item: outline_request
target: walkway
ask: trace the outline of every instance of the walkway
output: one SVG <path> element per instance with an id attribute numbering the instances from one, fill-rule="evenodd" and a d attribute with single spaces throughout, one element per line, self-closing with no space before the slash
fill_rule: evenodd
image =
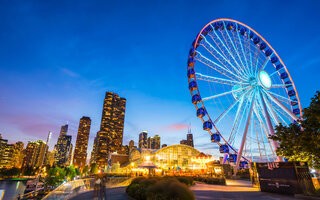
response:
<path id="1" fill-rule="evenodd" d="M 127 187 L 116 187 L 114 188 L 107 188 L 106 190 L 107 200 L 128 200 L 128 198 L 125 192 L 126 188 Z M 94 200 L 98 200 L 98 198 L 97 197 L 93 198 L 93 191 L 89 191 L 89 192 L 82 193 L 75 197 L 70 199 L 71 200 L 87 200 L 91 199 Z"/>
<path id="2" fill-rule="evenodd" d="M 258 188 L 253 188 L 250 182 L 246 181 L 236 180 L 227 180 L 227 186 L 221 185 L 210 185 L 206 184 L 198 183 L 194 186 L 191 187 L 191 188 L 195 195 L 197 200 L 213 200 L 217 199 L 222 200 L 230 200 L 234 199 L 241 200 L 287 200 L 297 199 L 291 196 L 269 193 L 260 192 Z"/>

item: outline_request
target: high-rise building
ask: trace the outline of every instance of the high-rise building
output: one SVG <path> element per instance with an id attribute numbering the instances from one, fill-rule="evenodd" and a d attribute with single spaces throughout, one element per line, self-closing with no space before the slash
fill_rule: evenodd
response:
<path id="1" fill-rule="evenodd" d="M 191 130 L 189 127 L 188 131 L 187 138 L 186 140 L 181 140 L 180 143 L 181 144 L 187 145 L 193 147 L 194 147 L 193 136 L 192 132 L 191 134 Z"/>
<path id="2" fill-rule="evenodd" d="M 144 131 L 140 133 L 139 136 L 139 148 L 148 148 L 147 138 L 148 138 L 147 136 L 147 134 L 148 136 L 147 131 Z"/>
<path id="3" fill-rule="evenodd" d="M 191 132 L 191 128 L 188 129 L 187 140 L 187 145 L 194 147 L 193 136 L 193 134 Z"/>
<path id="4" fill-rule="evenodd" d="M 14 167 L 19 168 L 21 168 L 23 163 L 24 153 L 23 154 L 24 147 L 24 143 L 20 141 L 19 141 L 15 143 L 14 148 L 14 153 L 13 158 L 14 162 L 13 163 Z"/>
<path id="5" fill-rule="evenodd" d="M 11 168 L 13 167 L 13 163 L 14 145 L 12 144 L 8 144 L 8 140 L 4 139 L 0 139 L 0 168 Z"/>
<path id="6" fill-rule="evenodd" d="M 72 136 L 70 135 L 66 135 L 68 130 L 68 125 L 65 125 L 61 127 L 60 135 L 58 138 L 57 144 L 55 146 L 55 165 L 63 167 L 68 165 L 68 161 L 71 151 L 72 153 L 71 144 Z"/>
<path id="7" fill-rule="evenodd" d="M 98 139 L 97 135 L 94 139 L 93 149 L 91 153 L 90 160 L 90 165 L 93 165 L 91 164 L 96 163 L 96 154 Z"/>
<path id="8" fill-rule="evenodd" d="M 180 144 L 188 145 L 187 142 L 187 140 L 182 140 L 181 139 Z"/>
<path id="9" fill-rule="evenodd" d="M 78 131 L 75 148 L 74 152 L 73 163 L 75 167 L 79 167 L 82 169 L 86 166 L 87 160 L 87 149 L 90 131 L 91 123 L 91 119 L 88 117 L 83 116 L 80 120 Z"/>
<path id="10" fill-rule="evenodd" d="M 34 167 L 40 167 L 42 164 L 43 159 L 45 155 L 45 152 L 47 148 L 47 144 L 44 142 L 40 140 L 36 141 L 29 141 L 25 150 L 25 156 L 23 160 L 23 166 Z"/>
<path id="11" fill-rule="evenodd" d="M 47 151 L 44 161 L 44 166 L 49 165 L 51 167 L 53 166 L 54 162 L 54 158 L 55 152 L 53 151 Z"/>
<path id="12" fill-rule="evenodd" d="M 134 146 L 134 141 L 132 140 L 130 140 L 129 145 L 129 151 L 133 150 Z"/>
<path id="13" fill-rule="evenodd" d="M 154 145 L 153 146 L 154 142 L 154 138 L 152 137 L 148 137 L 147 142 L 147 148 L 150 149 L 154 149 L 152 148 Z"/>
<path id="14" fill-rule="evenodd" d="M 68 129 L 68 124 L 61 126 L 60 135 L 60 136 L 63 135 L 67 135 Z"/>
<path id="15" fill-rule="evenodd" d="M 154 144 L 153 149 L 160 149 L 160 136 L 159 135 L 155 135 L 153 138 L 154 140 Z"/>
<path id="16" fill-rule="evenodd" d="M 107 165 L 108 155 L 110 153 L 117 152 L 121 151 L 122 147 L 123 132 L 124 124 L 125 113 L 126 99 L 118 96 L 116 93 L 106 92 L 103 108 L 100 130 L 97 134 L 96 148 L 94 153 L 95 155 L 95 162 L 98 166 L 103 167 Z"/>

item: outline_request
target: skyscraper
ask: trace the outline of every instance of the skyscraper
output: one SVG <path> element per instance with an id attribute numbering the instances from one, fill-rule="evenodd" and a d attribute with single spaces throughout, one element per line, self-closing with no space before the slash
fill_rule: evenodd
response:
<path id="1" fill-rule="evenodd" d="M 75 148 L 74 152 L 73 163 L 75 167 L 79 167 L 82 169 L 84 168 L 87 162 L 87 150 L 88 142 L 90 131 L 91 123 L 91 119 L 88 117 L 83 116 L 80 120 L 79 125 L 78 131 Z"/>
<path id="2" fill-rule="evenodd" d="M 149 149 L 153 149 L 154 144 L 153 146 L 154 142 L 154 141 L 153 137 L 148 137 L 147 142 L 147 148 Z"/>
<path id="3" fill-rule="evenodd" d="M 97 132 L 97 137 L 95 153 L 95 162 L 101 167 L 106 166 L 108 158 L 109 153 L 115 152 L 119 151 L 120 152 L 122 148 L 122 144 L 124 123 L 125 113 L 126 99 L 118 96 L 116 93 L 106 92 L 103 107 L 101 122 L 100 131 Z"/>
<path id="4" fill-rule="evenodd" d="M 14 167 L 19 168 L 21 168 L 23 163 L 24 154 L 23 151 L 24 147 L 24 143 L 20 141 L 19 141 L 15 143 L 14 148 L 14 153 L 13 157 L 14 163 L 13 162 Z"/>
<path id="5" fill-rule="evenodd" d="M 156 135 L 152 138 L 154 138 L 154 145 L 153 149 L 160 149 L 160 136 L 158 135 Z"/>
<path id="6" fill-rule="evenodd" d="M 133 150 L 134 146 L 134 141 L 132 140 L 130 140 L 129 145 L 129 151 Z"/>
<path id="7" fill-rule="evenodd" d="M 55 146 L 55 165 L 63 167 L 67 165 L 67 164 L 70 152 L 71 150 L 72 152 L 71 145 L 72 135 L 66 135 L 68 130 L 68 125 L 65 125 L 61 127 L 60 135 L 58 138 L 57 144 Z"/>
<path id="8" fill-rule="evenodd" d="M 191 132 L 191 128 L 188 129 L 187 140 L 187 145 L 194 147 L 193 136 L 193 134 Z"/>
<path id="9" fill-rule="evenodd" d="M 45 155 L 45 152 L 47 148 L 47 144 L 43 141 L 39 140 L 37 141 L 29 141 L 25 150 L 25 156 L 23 160 L 23 166 L 34 167 L 40 167 L 42 164 L 43 159 Z"/>
<path id="10" fill-rule="evenodd" d="M 182 140 L 181 139 L 180 144 L 188 145 L 187 142 L 187 140 Z"/>
<path id="11" fill-rule="evenodd" d="M 148 139 L 147 134 L 148 136 L 147 131 L 144 131 L 140 133 L 139 136 L 139 148 L 147 148 L 148 146 L 147 139 L 147 137 Z"/>
<path id="12" fill-rule="evenodd" d="M 61 136 L 62 135 L 66 135 L 68 131 L 68 124 L 67 124 L 63 126 L 61 126 L 60 135 Z"/>
<path id="13" fill-rule="evenodd" d="M 0 139 L 0 168 L 12 168 L 14 148 L 14 145 L 12 144 L 8 144 L 8 140 L 4 139 Z"/>

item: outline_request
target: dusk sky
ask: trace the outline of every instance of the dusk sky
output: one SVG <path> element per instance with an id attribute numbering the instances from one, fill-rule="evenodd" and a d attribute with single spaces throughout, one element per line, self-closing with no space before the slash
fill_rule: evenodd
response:
<path id="1" fill-rule="evenodd" d="M 69 134 L 73 136 L 72 141 L 75 144 L 79 121 L 82 116 L 89 116 L 92 120 L 88 151 L 89 156 L 93 145 L 93 140 L 100 125 L 103 101 L 106 90 L 114 92 L 127 99 L 124 134 L 124 145 L 133 139 L 137 145 L 139 133 L 146 129 L 151 136 L 157 134 L 161 136 L 161 144 L 177 144 L 181 139 L 185 139 L 189 123 L 194 134 L 195 148 L 217 156 L 217 145 L 211 143 L 208 133 L 202 130 L 202 123 L 196 116 L 196 111 L 191 101 L 186 73 L 188 51 L 198 32 L 210 21 L 220 18 L 231 18 L 247 24 L 263 36 L 275 49 L 286 65 L 295 83 L 303 107 L 308 106 L 311 98 L 320 87 L 319 75 L 320 57 L 319 53 L 320 39 L 320 1 L 212 1 L 23 1 L 1 0 L 0 6 L 0 134 L 11 143 L 22 140 L 26 145 L 28 141 L 45 140 L 49 131 L 53 131 L 53 137 L 50 143 L 50 151 L 57 140 L 61 125 L 69 124 Z"/>

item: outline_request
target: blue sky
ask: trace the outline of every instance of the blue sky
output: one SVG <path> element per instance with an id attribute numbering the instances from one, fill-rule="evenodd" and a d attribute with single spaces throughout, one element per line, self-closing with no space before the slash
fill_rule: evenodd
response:
<path id="1" fill-rule="evenodd" d="M 197 33 L 209 22 L 218 18 L 231 18 L 247 24 L 263 36 L 275 49 L 286 65 L 296 85 L 303 107 L 308 106 L 310 99 L 320 87 L 318 67 L 320 63 L 319 49 L 320 41 L 319 13 L 320 3 L 316 1 L 165 1 L 18 1 L 2 0 L 0 7 L 0 133 L 11 142 L 45 139 L 50 129 L 54 134 L 50 147 L 56 142 L 61 125 L 69 123 L 69 134 L 73 135 L 73 143 L 75 143 L 79 119 L 83 116 L 91 116 L 92 122 L 89 144 L 89 153 L 91 152 L 93 140 L 100 125 L 103 99 L 105 91 L 112 91 L 127 99 L 124 139 L 126 145 L 131 138 L 137 141 L 139 132 L 146 130 L 152 135 L 157 134 L 161 136 L 161 143 L 175 144 L 186 137 L 187 127 L 191 123 L 197 149 L 216 155 L 216 145 L 210 143 L 208 134 L 201 129 L 201 121 L 195 117 L 195 107 L 191 104 L 186 73 L 186 64 L 189 48 Z"/>

